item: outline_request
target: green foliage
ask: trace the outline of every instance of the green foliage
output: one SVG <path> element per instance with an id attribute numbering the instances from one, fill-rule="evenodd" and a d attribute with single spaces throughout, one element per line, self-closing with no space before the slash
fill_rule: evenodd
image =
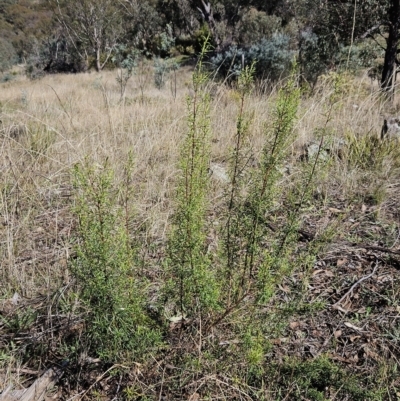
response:
<path id="1" fill-rule="evenodd" d="M 209 28 L 207 24 L 203 23 L 199 29 L 194 33 L 194 49 L 196 54 L 200 54 L 202 50 L 204 45 L 208 40 L 211 36 L 211 33 Z"/>
<path id="2" fill-rule="evenodd" d="M 301 73 L 301 77 L 313 88 L 317 81 L 319 76 L 325 72 L 328 66 L 330 56 L 329 51 L 330 50 L 326 43 L 323 39 L 318 37 L 315 33 L 309 30 L 306 30 L 300 33 L 299 54 L 299 62 Z"/>
<path id="3" fill-rule="evenodd" d="M 161 3 L 163 8 L 161 11 L 157 9 L 157 3 L 151 0 L 149 1 L 131 2 L 127 2 L 124 6 L 121 11 L 120 19 L 124 21 L 125 34 L 124 38 L 126 44 L 141 50 L 143 54 L 147 56 L 159 54 L 158 49 L 159 47 L 160 35 L 163 31 L 163 29 L 168 22 L 164 18 L 166 5 Z"/>
<path id="4" fill-rule="evenodd" d="M 336 58 L 337 58 L 336 64 L 340 66 L 343 71 L 344 69 L 356 72 L 364 68 L 377 66 L 377 60 L 382 60 L 384 56 L 384 53 L 381 47 L 374 42 L 362 42 L 356 44 L 352 46 L 340 46 L 339 51 Z"/>
<path id="5" fill-rule="evenodd" d="M 247 273 L 251 278 L 254 273 L 258 278 L 258 300 L 263 302 L 271 296 L 275 284 L 284 274 L 288 274 L 291 269 L 289 262 L 290 245 L 295 231 L 295 219 L 300 216 L 288 216 L 288 224 L 280 233 L 280 238 L 274 240 L 268 252 L 263 249 L 262 243 L 269 230 L 268 226 L 265 222 L 272 217 L 276 198 L 279 193 L 278 186 L 278 181 L 281 175 L 282 165 L 287 154 L 289 144 L 293 138 L 293 129 L 300 98 L 300 91 L 297 86 L 295 73 L 293 71 L 291 76 L 285 85 L 279 91 L 273 115 L 272 126 L 266 130 L 266 143 L 263 149 L 260 169 L 256 173 L 253 186 L 250 190 L 250 195 L 247 203 L 249 212 L 247 220 L 247 242 L 246 251 L 248 255 L 245 261 Z M 257 265 L 259 271 L 255 271 Z"/>
<path id="6" fill-rule="evenodd" d="M 162 32 L 159 36 L 159 42 L 158 49 L 162 57 L 170 56 L 171 49 L 172 49 L 175 44 L 175 38 L 173 34 L 172 28 L 170 24 L 167 24 L 166 27 L 165 31 Z"/>
<path id="7" fill-rule="evenodd" d="M 23 331 L 28 330 L 35 321 L 37 317 L 37 312 L 35 309 L 28 307 L 24 308 L 20 308 L 17 312 L 13 314 L 9 317 L 1 317 L 1 321 L 3 326 L 4 326 L 4 330 L 11 332 L 19 333 Z"/>
<path id="8" fill-rule="evenodd" d="M 211 58 L 211 63 L 214 69 L 218 71 L 222 76 L 237 77 L 244 66 L 249 65 L 255 62 L 255 77 L 267 79 L 272 81 L 276 81 L 281 78 L 290 71 L 290 68 L 295 52 L 290 49 L 289 36 L 277 33 L 268 39 L 265 38 L 249 47 L 250 48 L 240 48 L 235 45 L 230 47 L 224 52 L 222 52 Z"/>
<path id="9" fill-rule="evenodd" d="M 262 373 L 265 360 L 264 361 L 266 350 L 266 345 L 270 345 L 265 341 L 262 331 L 258 328 L 257 330 L 253 325 L 250 325 L 244 333 L 243 338 L 243 348 L 245 359 L 247 363 L 247 366 L 251 372 L 256 373 Z"/>
<path id="10" fill-rule="evenodd" d="M 160 35 L 160 42 L 158 46 L 158 52 L 162 55 L 167 56 L 167 58 L 156 57 L 154 61 L 154 83 L 157 89 L 161 90 L 165 85 L 168 76 L 171 71 L 175 71 L 179 68 L 179 64 L 176 60 L 172 58 L 168 58 L 172 47 L 175 43 L 175 39 L 172 34 L 172 29 L 170 25 L 167 25 L 167 30 Z"/>
<path id="11" fill-rule="evenodd" d="M 251 92 L 255 70 L 255 64 L 246 67 L 241 72 L 238 78 L 238 88 L 240 95 L 240 107 L 236 125 L 235 146 L 231 154 L 229 167 L 230 185 L 227 190 L 226 199 L 226 223 L 222 234 L 223 241 L 222 250 L 223 256 L 226 260 L 225 270 L 223 275 L 226 280 L 227 285 L 224 292 L 225 301 L 228 309 L 234 304 L 238 303 L 248 291 L 248 284 L 245 280 L 248 273 L 247 268 L 247 255 L 244 251 L 248 226 L 247 225 L 243 213 L 246 202 L 244 191 L 247 180 L 245 169 L 248 162 L 248 138 L 251 116 L 245 114 L 245 101 L 247 97 Z"/>
<path id="12" fill-rule="evenodd" d="M 208 78 L 203 65 L 203 58 L 207 50 L 207 41 L 203 48 L 202 55 L 193 74 L 193 80 L 194 96 L 186 100 L 189 114 L 188 123 L 188 131 L 181 150 L 180 163 L 180 174 L 176 198 L 177 203 L 173 221 L 173 226 L 169 241 L 169 257 L 168 266 L 170 270 L 171 277 L 168 288 L 177 304 L 177 308 L 182 316 L 194 313 L 202 313 L 217 308 L 218 292 L 219 291 L 215 275 L 216 271 L 212 267 L 206 248 L 205 218 L 207 209 L 208 177 L 208 170 L 210 158 L 210 98 L 205 88 Z"/>
<path id="13" fill-rule="evenodd" d="M 17 61 L 17 55 L 15 49 L 12 44 L 8 41 L 0 37 L 0 72 L 3 72 L 11 68 Z"/>
<path id="14" fill-rule="evenodd" d="M 125 45 L 118 45 L 115 49 L 113 58 L 112 59 L 113 63 L 119 68 L 118 73 L 116 79 L 120 89 L 120 100 L 122 101 L 125 95 L 127 85 L 129 80 L 132 76 L 137 65 L 137 60 L 139 56 L 139 52 L 137 50 L 133 50 L 129 51 Z"/>
<path id="15" fill-rule="evenodd" d="M 240 43 L 247 45 L 259 42 L 266 37 L 272 37 L 274 33 L 280 30 L 282 24 L 282 20 L 279 16 L 273 15 L 268 15 L 266 12 L 258 10 L 254 6 L 249 9 L 245 9 L 241 18 L 239 26 L 239 31 Z"/>
<path id="16" fill-rule="evenodd" d="M 304 398 L 314 401 L 326 401 L 330 400 L 332 396 L 346 396 L 355 401 L 372 400 L 377 400 L 381 398 L 374 392 L 367 390 L 364 385 L 359 383 L 356 377 L 349 374 L 325 356 L 321 356 L 316 358 L 304 361 L 300 361 L 295 359 L 288 359 L 280 368 L 280 380 L 279 387 L 284 388 L 294 388 L 293 392 L 286 399 L 293 400 Z M 292 387 L 290 383 L 294 383 L 297 385 Z"/>
<path id="17" fill-rule="evenodd" d="M 300 207 L 294 205 L 297 201 L 301 206 L 310 185 L 309 181 L 299 194 L 283 190 L 280 183 L 284 163 L 287 157 L 289 144 L 293 141 L 295 120 L 300 99 L 300 91 L 297 85 L 295 68 L 286 84 L 280 89 L 276 101 L 271 124 L 265 129 L 265 143 L 262 154 L 261 166 L 256 169 L 249 169 L 249 135 L 252 117 L 245 110 L 245 102 L 252 89 L 255 68 L 254 64 L 244 68 L 238 78 L 238 90 L 240 95 L 239 110 L 236 127 L 235 146 L 230 156 L 229 175 L 230 179 L 226 191 L 224 221 L 221 237 L 221 258 L 222 268 L 221 303 L 225 308 L 214 322 L 218 324 L 230 315 L 234 315 L 235 327 L 240 336 L 244 336 L 239 353 L 245 357 L 245 364 L 251 374 L 258 377 L 264 368 L 265 353 L 270 345 L 268 341 L 269 335 L 277 330 L 271 317 L 264 316 L 260 311 L 260 306 L 267 304 L 276 291 L 276 287 L 284 277 L 289 275 L 296 266 L 295 245 L 297 241 L 297 227 L 301 218 Z M 278 214 L 284 223 L 272 232 L 271 227 Z M 292 204 L 283 208 L 283 200 L 285 196 L 293 197 Z M 235 315 L 242 307 L 246 307 L 246 317 Z M 313 172 L 307 177 L 311 180 Z M 279 211 L 275 205 L 281 205 Z"/>
<path id="18" fill-rule="evenodd" d="M 144 311 L 145 298 L 144 293 L 145 283 L 140 281 L 135 270 L 135 256 L 130 244 L 127 231 L 121 215 L 121 211 L 115 200 L 116 189 L 113 184 L 113 172 L 106 163 L 101 167 L 95 168 L 87 163 L 83 166 L 75 165 L 74 172 L 75 204 L 74 211 L 78 221 L 78 234 L 75 248 L 76 256 L 71 267 L 80 289 L 80 296 L 87 308 L 87 333 L 86 340 L 91 351 L 96 353 L 106 361 L 112 361 L 140 357 L 159 341 L 158 333 L 150 328 L 150 322 Z"/>

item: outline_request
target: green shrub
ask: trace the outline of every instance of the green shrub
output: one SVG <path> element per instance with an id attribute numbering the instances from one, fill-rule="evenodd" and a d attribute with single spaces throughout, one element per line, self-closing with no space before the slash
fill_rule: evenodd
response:
<path id="1" fill-rule="evenodd" d="M 8 41 L 2 38 L 0 38 L 0 72 L 3 72 L 9 69 L 15 64 L 17 63 L 17 54 L 12 44 Z"/>
<path id="2" fill-rule="evenodd" d="M 264 38 L 273 36 L 275 32 L 279 31 L 282 25 L 282 19 L 275 15 L 268 15 L 266 12 L 257 10 L 254 6 L 246 10 L 241 17 L 241 22 L 239 26 L 239 35 L 240 43 L 246 45 L 259 42 Z"/>
<path id="3" fill-rule="evenodd" d="M 9 82 L 15 79 L 15 75 L 14 75 L 7 73 L 5 74 L 1 77 L 1 78 L 0 82 L 5 83 L 5 82 Z"/>
<path id="4" fill-rule="evenodd" d="M 290 47 L 290 39 L 286 34 L 276 33 L 269 39 L 264 38 L 259 41 L 248 48 L 242 48 L 233 46 L 211 58 L 211 65 L 221 75 L 225 77 L 237 77 L 245 66 L 256 62 L 255 69 L 255 75 L 257 78 L 268 79 L 274 82 L 286 75 L 290 72 L 290 67 L 295 53 Z"/>
<path id="5" fill-rule="evenodd" d="M 279 387 L 284 389 L 293 388 L 292 393 L 287 394 L 287 400 L 296 400 L 304 398 L 314 401 L 326 401 L 331 400 L 333 395 L 336 399 L 342 399 L 341 396 L 355 401 L 372 400 L 377 400 L 377 394 L 366 389 L 364 384 L 359 383 L 356 377 L 348 374 L 346 371 L 333 362 L 327 356 L 321 356 L 310 360 L 302 361 L 295 359 L 287 359 L 280 368 L 280 380 Z M 292 382 L 297 385 L 291 386 Z"/>
<path id="6" fill-rule="evenodd" d="M 208 78 L 203 66 L 203 57 L 207 48 L 207 41 L 203 48 L 202 54 L 193 77 L 194 96 L 187 99 L 188 113 L 188 131 L 181 150 L 180 161 L 180 174 L 176 196 L 177 202 L 173 220 L 173 226 L 169 241 L 169 259 L 168 264 L 171 277 L 169 284 L 169 290 L 177 304 L 177 308 L 182 317 L 188 314 L 201 313 L 215 309 L 218 301 L 218 288 L 215 269 L 213 269 L 207 251 L 206 242 L 205 221 L 207 206 L 207 198 L 209 181 L 208 170 L 210 159 L 210 97 L 205 88 Z"/>
<path id="7" fill-rule="evenodd" d="M 297 85 L 297 79 L 293 71 L 291 77 L 279 91 L 274 110 L 272 125 L 265 130 L 266 142 L 263 148 L 261 166 L 255 174 L 249 198 L 246 202 L 247 211 L 246 226 L 246 250 L 245 269 L 249 278 L 257 274 L 258 300 L 263 302 L 271 296 L 276 284 L 284 274 L 289 274 L 291 267 L 289 260 L 290 246 L 296 227 L 296 219 L 299 219 L 298 208 L 288 210 L 286 218 L 287 224 L 280 229 L 268 250 L 263 249 L 264 238 L 270 234 L 270 229 L 265 222 L 272 218 L 274 214 L 274 204 L 280 195 L 279 182 L 289 145 L 293 139 L 294 134 L 293 130 L 300 98 L 300 91 Z"/>
<path id="8" fill-rule="evenodd" d="M 85 339 L 90 350 L 96 353 L 106 361 L 112 361 L 123 359 L 137 358 L 152 348 L 159 340 L 158 333 L 151 328 L 151 323 L 145 312 L 145 283 L 139 279 L 135 267 L 135 255 L 130 243 L 121 209 L 115 202 L 116 189 L 113 183 L 113 172 L 106 162 L 103 167 L 95 168 L 87 163 L 83 165 L 75 165 L 74 172 L 75 206 L 74 211 L 78 221 L 77 240 L 75 247 L 76 255 L 71 267 L 80 289 L 80 296 L 87 308 L 87 335 Z"/>
<path id="9" fill-rule="evenodd" d="M 117 66 L 118 70 L 116 80 L 118 84 L 120 92 L 120 101 L 124 100 L 126 89 L 128 82 L 134 73 L 137 66 L 137 60 L 139 56 L 139 52 L 136 50 L 130 50 L 124 45 L 118 45 L 115 50 L 115 54 L 112 58 L 112 62 Z"/>

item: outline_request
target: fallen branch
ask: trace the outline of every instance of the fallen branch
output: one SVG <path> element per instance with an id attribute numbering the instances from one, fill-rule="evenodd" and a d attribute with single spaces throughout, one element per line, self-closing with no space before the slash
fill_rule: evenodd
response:
<path id="1" fill-rule="evenodd" d="M 337 309 L 341 309 L 340 304 L 342 301 L 350 295 L 352 295 L 353 292 L 357 285 L 358 285 L 362 282 L 368 279 L 374 275 L 378 266 L 378 262 L 377 261 L 373 270 L 369 275 L 365 276 L 360 279 L 354 284 L 352 286 L 345 294 L 345 295 L 340 298 L 336 303 L 332 305 L 332 308 Z"/>
<path id="2" fill-rule="evenodd" d="M 0 401 L 40 401 L 44 400 L 46 393 L 50 387 L 54 386 L 61 376 L 63 372 L 63 368 L 50 368 L 40 377 L 27 389 L 23 390 L 15 390 L 11 391 L 11 386 L 7 387 L 1 395 L 0 393 Z"/>
<path id="3" fill-rule="evenodd" d="M 108 369 L 97 378 L 94 383 L 91 384 L 88 389 L 83 392 L 80 396 L 79 400 L 83 400 L 86 396 L 89 391 L 98 383 L 102 381 L 105 375 L 112 370 L 117 368 L 128 369 L 128 367 L 123 365 L 114 365 L 110 368 Z"/>
<path id="4" fill-rule="evenodd" d="M 398 255 L 400 255 L 400 251 L 395 251 L 388 248 L 378 246 L 374 246 L 365 244 L 359 244 L 355 245 L 352 246 L 355 246 L 367 249 L 367 250 L 371 250 L 383 252 Z"/>

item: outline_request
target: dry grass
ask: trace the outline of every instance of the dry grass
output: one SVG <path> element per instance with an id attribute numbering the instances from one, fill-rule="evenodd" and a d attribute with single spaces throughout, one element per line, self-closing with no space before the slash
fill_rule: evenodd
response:
<path id="1" fill-rule="evenodd" d="M 13 311 L 27 305 L 27 299 L 37 299 L 42 296 L 42 305 L 48 305 L 48 298 L 57 290 L 69 285 L 70 279 L 67 267 L 74 230 L 74 221 L 70 212 L 71 190 L 70 173 L 73 165 L 88 158 L 100 164 L 107 158 L 117 173 L 117 180 L 122 180 L 123 165 L 132 149 L 135 159 L 134 182 L 136 223 L 146 245 L 152 245 L 152 250 L 142 250 L 149 255 L 157 276 L 157 246 L 162 251 L 169 225 L 169 218 L 172 212 L 179 145 L 186 131 L 186 98 L 190 93 L 191 69 L 179 69 L 176 99 L 168 85 L 161 91 L 154 89 L 150 78 L 142 96 L 139 86 L 141 77 L 134 76 L 128 86 L 124 103 L 119 102 L 119 94 L 114 72 L 47 76 L 37 81 L 30 81 L 20 75 L 17 80 L 0 84 L 0 239 L 0 299 L 4 300 L 0 312 Z M 342 156 L 332 155 L 328 171 L 318 176 L 319 182 L 315 196 L 323 198 L 319 209 L 311 208 L 304 222 L 314 232 L 322 231 L 339 214 L 336 237 L 339 242 L 353 238 L 357 242 L 384 246 L 397 251 L 399 226 L 399 153 L 394 145 L 387 144 L 379 151 L 379 141 L 365 150 L 380 133 L 383 114 L 388 114 L 388 107 L 366 76 L 356 78 L 344 77 L 340 97 L 330 109 L 329 100 L 333 89 L 327 76 L 314 95 L 303 98 L 296 128 L 297 138 L 292 147 L 292 156 L 288 162 L 288 173 L 282 178 L 282 186 L 292 185 L 301 172 L 300 161 L 305 146 L 316 139 L 319 130 L 325 126 L 329 135 L 345 141 L 345 150 Z M 217 86 L 213 88 L 212 117 L 212 161 L 222 166 L 226 165 L 235 132 L 239 98 L 234 90 Z M 251 129 L 254 164 L 258 161 L 263 142 L 263 131 L 271 120 L 271 110 L 275 97 L 274 93 L 249 98 L 246 107 L 253 118 Z M 20 351 L 1 358 L 0 389 L 6 382 L 19 380 Z M 235 388 L 233 399 L 250 399 L 238 384 L 225 382 L 215 374 L 211 379 L 220 397 L 229 392 L 225 387 Z M 222 185 L 217 180 L 209 196 L 216 211 L 221 198 Z M 353 227 L 358 223 L 361 227 L 367 218 L 372 222 L 365 230 L 378 226 L 383 229 L 363 235 Z M 204 376 L 192 379 L 191 387 L 195 395 L 208 379 Z M 16 291 L 26 301 L 13 305 L 10 299 Z M 368 165 L 362 164 L 367 156 L 374 160 Z M 132 377 L 140 377 L 139 373 L 131 372 Z M 0 334 L 5 327 L 0 322 Z"/>

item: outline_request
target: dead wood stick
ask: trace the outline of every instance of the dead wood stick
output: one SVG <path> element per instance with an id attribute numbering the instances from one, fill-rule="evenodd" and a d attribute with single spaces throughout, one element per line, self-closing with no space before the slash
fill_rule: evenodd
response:
<path id="1" fill-rule="evenodd" d="M 378 251 L 392 254 L 399 255 L 400 255 L 400 251 L 395 251 L 388 248 L 377 246 L 370 245 L 360 243 L 362 244 L 353 244 L 352 247 L 355 247 L 364 248 L 368 250 Z"/>
<path id="2" fill-rule="evenodd" d="M 88 389 L 77 395 L 78 397 L 79 395 L 79 400 L 83 400 L 84 398 L 91 389 L 103 379 L 106 375 L 108 373 L 112 370 L 116 368 L 118 368 L 129 369 L 125 366 L 120 364 L 116 364 L 112 366 L 99 376 L 97 378 L 94 383 L 91 384 Z M 76 398 L 74 397 L 69 400 Z"/>
<path id="3" fill-rule="evenodd" d="M 0 369 L 1 374 L 2 373 L 5 373 L 9 371 L 12 372 L 22 373 L 32 375 L 38 375 L 40 372 L 38 370 L 34 370 L 25 368 L 13 368 L 9 369 Z"/>
<path id="4" fill-rule="evenodd" d="M 54 385 L 59 379 L 63 372 L 62 368 L 50 368 L 40 377 L 26 390 L 20 390 L 10 391 L 12 387 L 8 387 L 0 396 L 0 401 L 41 401 L 44 399 L 46 392 L 50 386 Z"/>
<path id="5" fill-rule="evenodd" d="M 332 305 L 332 308 L 338 309 L 339 305 L 347 296 L 352 295 L 353 292 L 356 286 L 360 284 L 362 282 L 368 279 L 374 275 L 378 266 L 378 262 L 376 262 L 375 266 L 372 272 L 368 275 L 363 277 L 356 282 L 351 287 L 345 294 L 345 295 L 340 298 L 336 303 Z"/>

